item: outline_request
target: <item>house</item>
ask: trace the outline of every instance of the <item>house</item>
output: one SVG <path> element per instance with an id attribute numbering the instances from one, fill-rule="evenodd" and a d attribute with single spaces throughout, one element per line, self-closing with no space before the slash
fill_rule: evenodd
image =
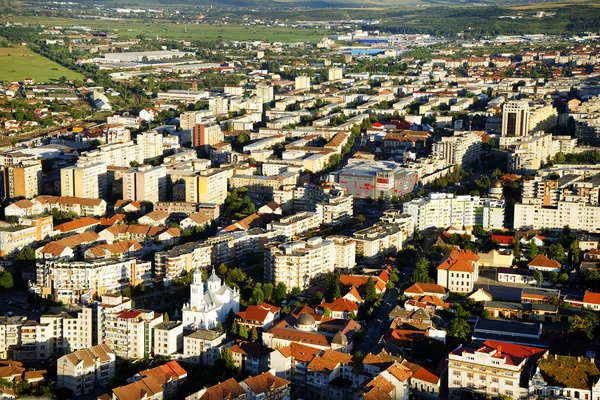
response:
<path id="1" fill-rule="evenodd" d="M 69 390 L 73 396 L 88 394 L 108 385 L 109 381 L 115 376 L 116 368 L 116 356 L 112 349 L 106 344 L 101 344 L 92 347 L 79 350 L 61 357 L 56 361 L 57 371 L 57 388 L 64 388 Z"/>
<path id="2" fill-rule="evenodd" d="M 435 297 L 437 297 L 442 300 L 446 300 L 449 295 L 449 291 L 443 286 L 437 284 L 423 283 L 415 283 L 404 291 L 404 295 L 411 298 L 420 297 L 425 295 Z"/>
<path id="3" fill-rule="evenodd" d="M 343 296 L 341 297 L 343 298 L 358 304 L 361 305 L 364 301 L 362 297 L 358 292 L 359 291 L 355 288 L 357 287 L 352 286 L 348 292 Z"/>
<path id="4" fill-rule="evenodd" d="M 441 374 L 426 367 L 418 366 L 410 378 L 410 383 L 411 391 L 415 394 L 417 398 L 439 398 L 441 389 Z"/>
<path id="5" fill-rule="evenodd" d="M 531 270 L 539 270 L 543 272 L 561 272 L 562 265 L 557 261 L 553 260 L 542 254 L 538 254 L 535 258 L 528 263 L 528 268 Z"/>
<path id="6" fill-rule="evenodd" d="M 268 330 L 272 327 L 274 323 L 278 322 L 280 317 L 280 309 L 277 307 L 264 302 L 259 305 L 249 305 L 246 310 L 238 312 L 236 318 L 237 325 L 245 325 L 250 330 L 254 328 L 263 331 Z"/>
<path id="7" fill-rule="evenodd" d="M 82 233 L 86 231 L 95 229 L 95 227 L 100 225 L 100 221 L 94 218 L 88 217 L 84 217 L 79 219 L 78 219 L 61 224 L 54 227 L 54 234 L 67 235 L 73 235 Z"/>
<path id="8" fill-rule="evenodd" d="M 166 225 L 169 215 L 166 211 L 156 210 L 158 211 L 153 211 L 143 216 L 138 219 L 138 223 L 142 225 L 154 226 L 154 227 L 158 226 L 162 226 Z"/>
<path id="9" fill-rule="evenodd" d="M 480 288 L 468 296 L 468 299 L 471 299 L 477 302 L 492 301 L 493 299 L 492 295 L 483 289 Z"/>
<path id="10" fill-rule="evenodd" d="M 246 391 L 235 379 L 231 378 L 218 384 L 201 390 L 186 397 L 185 400 L 211 400 L 216 399 L 239 400 L 246 400 Z"/>
<path id="11" fill-rule="evenodd" d="M 50 242 L 35 251 L 37 259 L 59 259 L 61 258 L 70 259 L 75 257 L 75 251 L 79 248 L 85 249 L 87 247 L 100 240 L 100 236 L 94 231 L 85 231 L 85 232 L 63 238 L 53 242 Z"/>
<path id="12" fill-rule="evenodd" d="M 426 311 L 431 314 L 435 314 L 436 311 L 448 308 L 449 304 L 445 302 L 438 297 L 428 295 L 424 295 L 426 296 L 417 297 L 407 300 L 404 305 L 404 309 L 408 311 L 415 311 L 418 309 L 422 309 Z"/>
<path id="13" fill-rule="evenodd" d="M 112 389 L 112 399 L 141 400 L 160 399 L 169 400 L 173 400 L 177 398 L 178 391 L 185 381 L 187 377 L 187 373 L 177 361 L 170 361 L 165 364 L 159 366 L 152 369 L 143 371 L 133 376 L 129 381 L 133 381 L 132 383 Z"/>
<path id="14" fill-rule="evenodd" d="M 530 287 L 526 287 L 522 289 L 521 298 L 521 302 L 543 303 L 547 303 L 550 299 L 554 298 L 558 298 L 560 295 L 560 290 L 555 289 L 537 288 Z"/>
<path id="15" fill-rule="evenodd" d="M 506 268 L 496 268 L 497 281 L 502 282 L 528 284 L 528 285 L 536 283 L 535 279 L 533 279 L 533 271 L 524 269 L 516 268 Z"/>
<path id="16" fill-rule="evenodd" d="M 437 283 L 451 291 L 462 293 L 468 293 L 473 291 L 474 282 L 478 279 L 479 271 L 478 262 L 479 256 L 471 251 L 467 250 L 458 250 L 454 249 L 440 264 L 437 268 Z"/>
<path id="17" fill-rule="evenodd" d="M 583 298 L 583 307 L 586 308 L 598 311 L 599 309 L 600 311 L 600 293 L 592 292 L 590 291 L 586 291 Z"/>
<path id="18" fill-rule="evenodd" d="M 390 367 L 380 372 L 373 378 L 361 386 L 354 394 L 357 398 L 365 400 L 390 399 L 408 400 L 410 389 L 410 379 L 414 373 L 409 368 L 396 362 L 394 362 Z"/>
<path id="19" fill-rule="evenodd" d="M 259 375 L 250 377 L 241 382 L 240 385 L 247 394 L 246 399 L 249 400 L 275 399 L 282 400 L 290 400 L 291 383 L 289 380 L 276 376 L 267 371 Z"/>
<path id="20" fill-rule="evenodd" d="M 551 355 L 545 354 L 538 366 L 534 374 L 529 381 L 529 396 L 538 398 L 555 399 L 597 399 L 600 394 L 600 372 L 594 361 L 594 358 L 579 357 L 560 355 Z"/>
<path id="21" fill-rule="evenodd" d="M 135 201 L 125 200 L 119 200 L 115 203 L 114 208 L 114 210 L 118 212 L 133 213 L 138 213 L 142 212 L 142 207 L 139 202 Z"/>
<path id="22" fill-rule="evenodd" d="M 274 372 L 276 376 L 292 381 L 297 389 L 302 390 L 306 385 L 306 369 L 309 363 L 318 355 L 323 351 L 307 345 L 293 342 L 289 345 L 275 350 L 269 356 L 269 366 Z"/>
<path id="23" fill-rule="evenodd" d="M 352 316 L 356 317 L 358 313 L 358 304 L 341 297 L 330 303 L 323 302 L 316 307 L 316 312 L 323 315 L 325 314 L 325 310 L 328 309 L 330 313 L 329 317 L 333 318 L 348 319 Z"/>
<path id="24" fill-rule="evenodd" d="M 203 212 L 197 212 L 190 215 L 183 219 L 179 224 L 181 229 L 186 229 L 192 227 L 200 227 L 209 225 L 212 219 L 207 215 Z"/>
<path id="25" fill-rule="evenodd" d="M 235 365 L 243 371 L 247 372 L 254 376 L 267 371 L 269 368 L 269 355 L 273 350 L 258 343 L 246 342 L 241 342 L 228 348 L 232 355 Z"/>
<path id="26" fill-rule="evenodd" d="M 501 246 L 511 246 L 512 242 L 515 238 L 514 236 L 506 235 L 493 234 L 490 239 L 492 242 L 496 242 Z"/>
<path id="27" fill-rule="evenodd" d="M 98 259 L 116 257 L 121 258 L 133 256 L 138 253 L 143 249 L 142 245 L 138 242 L 134 240 L 126 240 L 111 244 L 101 244 L 84 251 L 84 259 Z"/>

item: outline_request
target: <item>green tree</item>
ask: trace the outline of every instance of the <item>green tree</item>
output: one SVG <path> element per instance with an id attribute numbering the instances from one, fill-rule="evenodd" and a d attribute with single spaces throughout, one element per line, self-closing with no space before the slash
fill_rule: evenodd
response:
<path id="1" fill-rule="evenodd" d="M 549 273 L 549 279 L 552 283 L 554 286 L 558 283 L 559 279 L 559 275 L 556 271 L 552 271 L 550 272 Z"/>
<path id="2" fill-rule="evenodd" d="M 533 271 L 533 278 L 536 282 L 538 287 L 540 287 L 544 281 L 544 278 L 542 272 L 536 269 L 536 270 Z"/>
<path id="3" fill-rule="evenodd" d="M 223 276 L 227 274 L 227 270 L 228 270 L 226 265 L 222 263 L 222 265 L 221 263 L 217 269 L 217 274 L 221 275 Z"/>
<path id="4" fill-rule="evenodd" d="M 573 339 L 587 341 L 593 341 L 595 336 L 595 328 L 598 323 L 598 319 L 595 315 L 590 313 L 586 313 L 583 317 L 578 315 L 574 317 L 573 321 L 569 327 L 567 332 Z"/>
<path id="5" fill-rule="evenodd" d="M 357 220 L 360 225 L 364 224 L 364 223 L 366 220 L 366 218 L 364 214 L 359 214 L 357 218 Z"/>
<path id="6" fill-rule="evenodd" d="M 251 338 L 252 342 L 257 342 L 258 340 L 258 333 L 256 327 L 253 327 L 251 331 Z"/>
<path id="7" fill-rule="evenodd" d="M 241 324 L 238 329 L 238 336 L 243 339 L 248 339 L 248 332 L 246 326 Z"/>
<path id="8" fill-rule="evenodd" d="M 520 242 L 518 239 L 514 238 L 511 243 L 513 248 L 513 254 L 516 260 L 518 261 L 520 258 L 521 251 Z"/>
<path id="9" fill-rule="evenodd" d="M 470 338 L 471 332 L 471 328 L 467 321 L 463 318 L 455 318 L 448 324 L 447 335 L 448 337 L 453 344 L 453 345 L 464 344 L 468 343 Z"/>
<path id="10" fill-rule="evenodd" d="M 558 282 L 562 284 L 563 285 L 567 283 L 569 279 L 569 275 L 567 273 L 563 272 L 558 277 Z"/>
<path id="11" fill-rule="evenodd" d="M 7 289 L 11 289 L 14 285 L 13 277 L 11 273 L 9 271 L 3 270 L 1 271 L 0 272 L 0 288 Z"/>
<path id="12" fill-rule="evenodd" d="M 164 313 L 163 314 L 163 322 L 168 322 L 170 321 L 169 316 L 170 315 L 166 312 Z"/>
<path id="13" fill-rule="evenodd" d="M 536 257 L 539 253 L 538 247 L 534 240 L 532 239 L 530 242 L 529 247 L 529 251 L 528 256 L 529 254 L 529 259 L 531 260 Z"/>
<path id="14" fill-rule="evenodd" d="M 276 300 L 281 301 L 287 298 L 287 287 L 284 282 L 280 282 L 276 285 L 275 290 L 275 296 Z"/>
<path id="15" fill-rule="evenodd" d="M 569 225 L 565 225 L 562 230 L 562 238 L 567 239 L 573 238 L 572 237 L 572 230 Z"/>
<path id="16" fill-rule="evenodd" d="M 250 303 L 256 305 L 263 303 L 265 296 L 261 288 L 257 287 L 255 287 L 252 292 L 252 297 L 251 295 Z"/>
<path id="17" fill-rule="evenodd" d="M 353 311 L 352 311 L 349 316 L 349 319 L 354 320 L 356 320 L 357 316 L 355 312 Z"/>
<path id="18" fill-rule="evenodd" d="M 269 283 L 267 283 L 262 286 L 262 290 L 264 294 L 264 299 L 267 300 L 271 299 L 271 298 L 273 294 L 273 284 Z"/>
<path id="19" fill-rule="evenodd" d="M 250 137 L 246 131 L 241 131 L 238 135 L 237 139 L 237 143 L 242 144 L 247 143 L 249 140 L 250 142 Z"/>
<path id="20" fill-rule="evenodd" d="M 571 266 L 575 267 L 580 263 L 581 259 L 581 250 L 580 246 L 579 241 L 575 240 L 571 243 L 570 248 L 570 254 Z"/>
<path id="21" fill-rule="evenodd" d="M 298 286 L 294 286 L 291 291 L 291 295 L 294 297 L 299 297 L 302 292 L 302 291 Z"/>
<path id="22" fill-rule="evenodd" d="M 560 243 L 556 243 L 558 244 L 553 244 L 549 246 L 548 252 L 547 256 L 551 259 L 555 260 L 561 263 L 564 259 L 565 255 L 565 251 L 563 247 Z"/>
<path id="23" fill-rule="evenodd" d="M 430 283 L 431 279 L 429 276 L 429 268 L 430 264 L 426 257 L 422 257 L 417 261 L 415 269 L 410 279 L 410 283 Z"/>
<path id="24" fill-rule="evenodd" d="M 371 304 L 375 302 L 379 299 L 379 295 L 377 293 L 374 281 L 372 277 L 369 277 L 365 286 L 364 293 L 364 299 L 366 303 L 370 303 Z"/>
<path id="25" fill-rule="evenodd" d="M 217 361 L 215 366 L 215 370 L 220 371 L 225 371 L 225 374 L 229 377 L 231 377 L 238 372 L 239 369 L 236 366 L 231 351 L 225 348 L 221 353 Z"/>
<path id="26" fill-rule="evenodd" d="M 237 336 L 238 334 L 238 326 L 236 320 L 234 320 L 231 325 L 230 331 L 232 335 Z"/>
<path id="27" fill-rule="evenodd" d="M 331 309 L 327 307 L 324 308 L 323 316 L 327 318 L 330 318 L 331 316 Z"/>
<path id="28" fill-rule="evenodd" d="M 23 247 L 18 254 L 15 259 L 17 261 L 22 261 L 26 262 L 35 261 L 36 259 L 35 251 L 30 247 Z"/>

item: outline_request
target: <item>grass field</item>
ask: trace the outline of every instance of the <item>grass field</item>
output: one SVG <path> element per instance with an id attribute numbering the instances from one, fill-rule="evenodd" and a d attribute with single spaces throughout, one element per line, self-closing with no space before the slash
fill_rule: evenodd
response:
<path id="1" fill-rule="evenodd" d="M 15 22 L 26 22 L 30 25 L 61 26 L 67 26 L 84 25 L 94 29 L 109 31 L 124 37 L 133 37 L 142 34 L 148 37 L 160 37 L 174 39 L 191 40 L 220 38 L 224 40 L 240 41 L 245 40 L 259 40 L 264 39 L 269 41 L 292 42 L 298 42 L 302 41 L 316 43 L 328 33 L 322 30 L 237 25 L 181 24 L 172 22 L 158 21 L 125 20 L 111 21 L 95 19 L 79 19 L 36 17 L 6 16 L 0 16 L 0 24 L 10 21 Z"/>
<path id="2" fill-rule="evenodd" d="M 70 79 L 75 79 L 83 77 L 78 73 L 70 70 L 44 57 L 33 52 L 25 46 L 19 46 L 17 47 L 0 47 L 0 78 L 4 81 L 21 81 L 25 78 L 33 78 L 38 82 L 49 82 L 59 79 L 62 75 Z"/>

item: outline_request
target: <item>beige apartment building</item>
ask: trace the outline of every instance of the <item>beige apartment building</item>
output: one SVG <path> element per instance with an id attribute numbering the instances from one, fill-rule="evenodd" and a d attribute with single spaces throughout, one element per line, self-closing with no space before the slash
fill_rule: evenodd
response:
<path id="1" fill-rule="evenodd" d="M 163 322 L 163 315 L 150 310 L 127 310 L 120 313 L 115 313 L 107 314 L 104 321 L 105 339 L 105 343 L 112 349 L 118 357 L 129 359 L 139 359 L 144 358 L 145 354 L 151 354 L 153 347 L 153 328 Z"/>
<path id="2" fill-rule="evenodd" d="M 63 312 L 59 314 L 48 314 L 40 316 L 40 323 L 49 325 L 52 337 L 51 342 L 51 354 L 67 354 L 74 351 L 85 349 L 93 345 L 93 309 L 86 307 L 82 307 L 78 310 L 70 313 Z"/>
<path id="3" fill-rule="evenodd" d="M 107 189 L 106 183 L 107 169 L 107 164 L 101 163 L 95 163 L 85 164 L 79 163 L 75 166 L 66 167 L 61 170 L 61 196 L 68 196 L 93 199 L 97 199 L 106 197 Z"/>
<path id="4" fill-rule="evenodd" d="M 227 196 L 227 182 L 230 171 L 219 169 L 210 169 L 199 173 L 195 175 L 185 177 L 185 201 L 193 203 L 205 203 L 222 204 Z"/>
<path id="5" fill-rule="evenodd" d="M 40 160 L 33 160 L 4 167 L 4 192 L 6 197 L 11 198 L 23 197 L 29 199 L 30 199 L 40 194 L 42 181 L 42 166 Z"/>
<path id="6" fill-rule="evenodd" d="M 148 201 L 154 203 L 166 199 L 167 195 L 167 170 L 165 166 L 158 166 L 154 167 L 145 165 L 124 172 L 122 176 L 123 182 L 123 200 L 140 201 Z"/>
<path id="7" fill-rule="evenodd" d="M 106 387 L 111 379 L 114 378 L 116 370 L 116 356 L 110 347 L 105 344 L 95 346 L 81 349 L 61 357 L 57 360 L 57 388 L 63 388 L 71 390 L 73 396 L 83 395 L 94 392 L 97 389 Z"/>

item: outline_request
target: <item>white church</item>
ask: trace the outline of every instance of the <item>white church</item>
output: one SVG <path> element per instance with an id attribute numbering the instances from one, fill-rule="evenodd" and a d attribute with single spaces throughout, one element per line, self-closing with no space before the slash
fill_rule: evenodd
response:
<path id="1" fill-rule="evenodd" d="M 223 322 L 227 317 L 231 309 L 236 314 L 239 310 L 240 295 L 237 287 L 233 289 L 223 284 L 221 280 L 216 274 L 213 267 L 212 273 L 206 283 L 206 292 L 200 269 L 196 269 L 193 274 L 193 281 L 190 287 L 190 301 L 182 306 L 182 316 L 184 329 L 212 329 L 216 327 L 219 322 Z"/>

